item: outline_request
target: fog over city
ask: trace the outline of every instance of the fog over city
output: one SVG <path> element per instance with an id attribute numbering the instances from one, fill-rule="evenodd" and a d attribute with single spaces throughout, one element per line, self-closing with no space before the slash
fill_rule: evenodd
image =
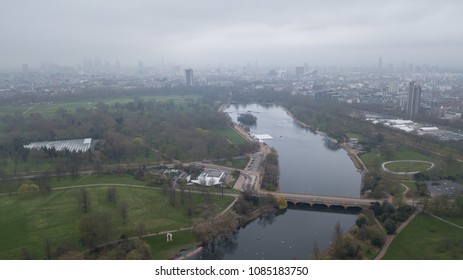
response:
<path id="1" fill-rule="evenodd" d="M 308 62 L 312 65 L 329 66 L 370 66 L 376 64 L 380 56 L 386 64 L 413 63 L 457 67 L 463 66 L 461 51 L 463 44 L 462 18 L 463 2 L 456 0 L 365 1 L 321 0 L 278 1 L 274 0 L 256 1 L 241 0 L 229 1 L 204 0 L 196 1 L 166 0 L 101 1 L 87 0 L 72 1 L 51 0 L 2 0 L 0 12 L 1 55 L 0 67 L 19 67 L 26 62 L 33 68 L 45 61 L 73 65 L 81 63 L 85 59 L 99 58 L 112 64 L 118 61 L 125 65 L 136 65 L 138 60 L 143 60 L 146 65 L 160 65 L 163 61 L 196 67 L 224 65 L 232 66 L 258 62 L 259 66 L 292 65 Z"/>

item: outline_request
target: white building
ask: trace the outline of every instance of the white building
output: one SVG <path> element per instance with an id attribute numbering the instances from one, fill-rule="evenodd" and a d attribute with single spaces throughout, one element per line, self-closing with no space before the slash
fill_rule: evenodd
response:
<path id="1" fill-rule="evenodd" d="M 201 173 L 196 180 L 191 180 L 191 182 L 202 185 L 208 186 L 212 186 L 222 184 L 224 183 L 227 177 L 228 173 L 224 171 L 218 170 L 208 170 Z"/>
<path id="2" fill-rule="evenodd" d="M 83 139 L 65 140 L 52 141 L 34 142 L 23 146 L 24 148 L 29 149 L 44 149 L 42 148 L 50 149 L 54 149 L 57 151 L 63 151 L 67 150 L 71 152 L 87 152 L 92 146 L 92 138 L 87 138 Z"/>

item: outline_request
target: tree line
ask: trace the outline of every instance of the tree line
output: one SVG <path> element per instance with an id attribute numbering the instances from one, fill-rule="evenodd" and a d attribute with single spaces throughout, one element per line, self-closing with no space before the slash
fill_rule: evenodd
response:
<path id="1" fill-rule="evenodd" d="M 77 108 L 74 112 L 63 109 L 58 110 L 56 114 L 50 117 L 45 117 L 38 113 L 24 115 L 19 113 L 2 115 L 0 120 L 3 125 L 3 140 L 0 145 L 0 155 L 4 167 L 10 165 L 7 170 L 18 170 L 21 165 L 25 166 L 22 171 L 30 171 L 31 166 L 38 166 L 45 163 L 55 165 L 57 173 L 65 173 L 59 168 L 76 166 L 74 170 L 84 164 L 98 167 L 102 164 L 136 162 L 168 161 L 173 159 L 182 160 L 201 160 L 205 158 L 231 158 L 241 153 L 218 132 L 228 128 L 231 121 L 228 116 L 219 112 L 212 106 L 199 101 L 187 100 L 178 104 L 172 101 L 160 102 L 137 99 L 129 103 L 108 105 L 100 102 L 94 109 Z M 58 152 L 53 149 L 28 150 L 22 146 L 31 142 L 73 139 L 90 138 L 99 140 L 92 151 L 85 153 Z M 247 143 L 243 143 L 239 148 L 243 154 L 250 151 L 254 148 Z"/>

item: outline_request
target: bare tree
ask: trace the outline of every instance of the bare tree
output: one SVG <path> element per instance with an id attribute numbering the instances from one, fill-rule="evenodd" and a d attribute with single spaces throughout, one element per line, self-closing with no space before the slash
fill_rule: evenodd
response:
<path id="1" fill-rule="evenodd" d="M 193 214 L 192 202 L 191 187 L 189 187 L 188 190 L 188 205 L 187 214 L 188 216 L 192 216 Z"/>
<path id="2" fill-rule="evenodd" d="M 332 254 L 333 258 L 338 259 L 342 258 L 343 256 L 343 249 L 344 245 L 343 232 L 341 226 L 339 222 L 337 222 L 334 229 L 332 237 Z"/>
<path id="3" fill-rule="evenodd" d="M 107 201 L 112 203 L 116 202 L 116 200 L 117 192 L 115 187 L 111 187 L 106 189 L 106 197 Z"/>
<path id="4" fill-rule="evenodd" d="M 142 236 L 146 234 L 146 226 L 143 222 L 139 222 L 141 223 L 138 223 L 135 229 L 135 230 L 137 233 L 137 235 L 141 237 Z"/>
<path id="5" fill-rule="evenodd" d="M 86 213 L 89 211 L 90 203 L 90 197 L 89 193 L 85 188 L 81 188 L 80 191 L 79 198 L 79 202 L 82 212 Z"/>
<path id="6" fill-rule="evenodd" d="M 125 200 L 123 200 L 119 202 L 118 207 L 118 211 L 120 215 L 123 220 L 123 222 L 125 225 L 128 217 L 128 214 L 129 206 L 127 201 Z"/>
<path id="7" fill-rule="evenodd" d="M 32 260 L 33 258 L 31 252 L 26 248 L 22 248 L 20 255 L 20 259 L 25 260 Z"/>
<path id="8" fill-rule="evenodd" d="M 238 222 L 235 212 L 229 212 L 227 213 L 216 217 L 211 220 L 207 220 L 201 223 L 195 224 L 193 228 L 193 233 L 197 239 L 203 242 L 203 243 L 212 242 L 212 243 L 216 240 L 222 238 L 236 230 L 238 226 Z"/>
<path id="9" fill-rule="evenodd" d="M 111 222 L 111 217 L 108 213 L 102 212 L 98 212 L 93 214 L 84 216 L 80 221 L 79 227 L 80 233 L 80 239 L 83 244 L 91 249 L 102 243 L 107 242 L 111 236 L 112 232 L 113 226 Z"/>
<path id="10" fill-rule="evenodd" d="M 182 206 L 184 203 L 184 199 L 185 185 L 183 181 L 180 185 L 180 190 L 181 202 Z"/>
<path id="11" fill-rule="evenodd" d="M 45 259 L 51 260 L 49 259 L 53 258 L 51 256 L 51 243 L 49 238 L 47 238 L 44 242 L 44 255 Z"/>

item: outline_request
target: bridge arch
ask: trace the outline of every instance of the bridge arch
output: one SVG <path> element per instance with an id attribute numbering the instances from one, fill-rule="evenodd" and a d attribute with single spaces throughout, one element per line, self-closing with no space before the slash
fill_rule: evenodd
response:
<path id="1" fill-rule="evenodd" d="M 360 212 L 362 211 L 362 207 L 360 206 L 350 206 L 346 207 L 346 210 L 354 212 Z"/>
<path id="2" fill-rule="evenodd" d="M 296 205 L 296 207 L 301 208 L 309 208 L 311 207 L 310 203 L 302 202 L 298 202 L 294 205 Z"/>
<path id="3" fill-rule="evenodd" d="M 330 204 L 329 209 L 334 210 L 338 210 L 342 211 L 343 210 L 347 210 L 345 209 L 347 208 L 342 205 L 337 205 L 333 204 L 335 205 L 331 205 Z"/>
<path id="4" fill-rule="evenodd" d="M 328 209 L 328 205 L 327 205 L 323 203 L 315 203 L 311 206 L 316 209 Z"/>

